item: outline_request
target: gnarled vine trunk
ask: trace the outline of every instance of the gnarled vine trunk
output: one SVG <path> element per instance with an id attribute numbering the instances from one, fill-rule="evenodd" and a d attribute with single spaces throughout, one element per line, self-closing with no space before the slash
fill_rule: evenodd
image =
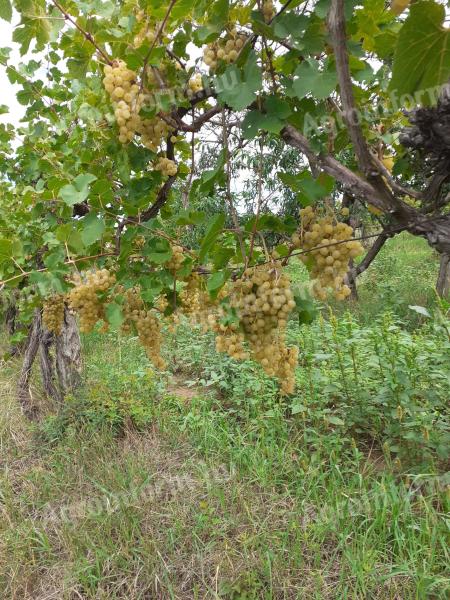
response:
<path id="1" fill-rule="evenodd" d="M 24 413 L 29 419 L 36 419 L 38 412 L 37 406 L 34 404 L 32 394 L 30 388 L 30 380 L 32 368 L 40 346 L 42 327 L 42 320 L 41 311 L 37 308 L 30 329 L 27 345 L 24 356 L 22 369 L 18 384 L 18 398 Z"/>
<path id="2" fill-rule="evenodd" d="M 40 361 L 40 367 L 44 392 L 60 404 L 66 394 L 75 389 L 80 382 L 81 376 L 81 343 L 75 318 L 66 310 L 61 334 L 56 336 L 44 328 L 42 321 L 42 315 L 40 310 L 36 310 L 30 329 L 21 373 L 18 384 L 18 398 L 22 407 L 24 414 L 31 419 L 37 419 L 38 409 L 34 402 L 30 387 L 30 380 L 33 364 L 39 351 Z M 55 358 L 52 357 L 50 350 L 53 345 L 55 349 Z"/>
<path id="3" fill-rule="evenodd" d="M 56 337 L 56 367 L 60 388 L 63 394 L 68 393 L 78 387 L 81 381 L 81 369 L 82 365 L 81 358 L 81 342 L 77 323 L 75 318 L 66 307 L 65 313 L 64 324 L 61 334 Z"/>
<path id="4" fill-rule="evenodd" d="M 440 266 L 438 278 L 436 288 L 438 295 L 443 298 L 450 296 L 450 254 L 442 254 L 440 261 Z"/>

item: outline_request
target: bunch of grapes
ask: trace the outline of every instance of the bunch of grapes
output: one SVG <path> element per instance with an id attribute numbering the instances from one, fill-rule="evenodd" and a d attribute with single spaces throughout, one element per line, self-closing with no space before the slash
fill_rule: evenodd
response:
<path id="1" fill-rule="evenodd" d="M 265 22 L 268 23 L 272 20 L 275 14 L 275 10 L 274 5 L 272 0 L 264 0 L 262 6 L 262 11 Z"/>
<path id="2" fill-rule="evenodd" d="M 180 292 L 181 308 L 183 313 L 193 317 L 193 318 L 201 312 L 204 305 L 203 301 L 206 292 L 203 290 L 201 276 L 197 273 L 192 273 L 187 280 L 186 285 Z"/>
<path id="3" fill-rule="evenodd" d="M 228 323 L 226 324 L 222 321 L 225 316 L 222 310 L 217 317 L 211 313 L 208 317 L 208 324 L 211 330 L 216 333 L 215 341 L 217 351 L 226 353 L 232 358 L 238 360 L 243 360 L 247 359 L 249 355 L 244 346 L 245 336 L 243 332 L 239 330 L 239 324 L 235 322 Z"/>
<path id="4" fill-rule="evenodd" d="M 160 171 L 165 176 L 175 176 L 177 172 L 177 167 L 174 161 L 165 157 L 159 157 L 158 161 L 155 166 L 155 169 Z"/>
<path id="5" fill-rule="evenodd" d="M 156 152 L 161 144 L 161 141 L 167 137 L 172 129 L 165 121 L 157 117 L 152 118 L 139 118 L 137 125 L 136 131 L 141 134 L 141 141 L 144 146 L 154 152 Z"/>
<path id="6" fill-rule="evenodd" d="M 115 61 L 113 65 L 105 65 L 104 70 L 105 75 L 103 82 L 105 89 L 109 94 L 113 104 L 116 121 L 119 127 L 119 141 L 124 144 L 130 142 L 134 136 L 140 120 L 135 109 L 136 105 L 136 101 L 139 94 L 139 87 L 136 82 L 136 73 L 128 68 L 124 61 Z"/>
<path id="7" fill-rule="evenodd" d="M 222 288 L 219 292 L 213 299 L 207 291 L 205 281 L 203 277 L 197 273 L 192 273 L 187 280 L 187 285 L 181 290 L 180 295 L 181 304 L 180 311 L 188 317 L 192 324 L 200 325 L 204 333 L 212 328 L 215 321 L 219 316 L 223 316 L 223 312 L 219 307 L 220 303 L 228 294 L 226 287 Z"/>
<path id="8" fill-rule="evenodd" d="M 122 307 L 123 321 L 121 328 L 123 333 L 131 333 L 133 324 L 138 319 L 145 307 L 141 295 L 141 290 L 139 286 L 132 287 L 126 290 L 122 286 L 118 286 L 116 291 L 123 297 Z"/>
<path id="9" fill-rule="evenodd" d="M 75 287 L 69 292 L 68 297 L 69 307 L 78 313 L 80 318 L 80 330 L 85 333 L 92 331 L 97 321 L 104 318 L 104 307 L 98 295 L 100 293 L 106 293 L 114 284 L 116 279 L 114 274 L 110 273 L 106 268 L 101 270 L 91 271 L 83 275 L 77 275 L 74 279 Z"/>
<path id="10" fill-rule="evenodd" d="M 203 84 L 202 77 L 200 73 L 197 73 L 190 79 L 188 83 L 188 87 L 191 92 L 195 94 L 203 89 Z"/>
<path id="11" fill-rule="evenodd" d="M 343 283 L 349 268 L 349 261 L 363 253 L 364 249 L 359 241 L 352 240 L 353 228 L 345 223 L 337 221 L 334 216 L 319 217 L 310 205 L 300 211 L 301 221 L 300 228 L 292 237 L 293 246 L 309 252 L 300 256 L 300 260 L 310 267 L 311 277 L 314 281 L 313 290 L 317 298 L 325 301 L 329 289 L 333 290 L 337 300 L 344 300 L 351 292 L 348 286 Z"/>
<path id="12" fill-rule="evenodd" d="M 203 59 L 206 65 L 213 71 L 217 68 L 219 61 L 223 61 L 230 64 L 236 60 L 247 39 L 245 34 L 239 34 L 234 28 L 226 37 L 217 41 L 207 45 L 203 51 Z"/>
<path id="13" fill-rule="evenodd" d="M 122 286 L 118 286 L 117 291 L 122 297 L 122 308 L 123 322 L 121 328 L 123 333 L 130 333 L 134 330 L 137 331 L 140 342 L 144 348 L 148 357 L 156 368 L 164 369 L 166 365 L 165 361 L 161 358 L 161 351 L 162 337 L 160 329 L 160 323 L 155 314 L 151 311 L 146 309 L 141 296 L 141 288 L 138 286 L 125 290 Z"/>
<path id="14" fill-rule="evenodd" d="M 218 351 L 225 352 L 235 359 L 244 359 L 250 356 L 259 363 L 267 374 L 280 380 L 282 393 L 289 394 L 293 392 L 295 385 L 295 369 L 298 359 L 298 348 L 288 348 L 285 342 L 287 319 L 295 304 L 288 276 L 282 272 L 280 264 L 276 262 L 246 269 L 241 279 L 234 282 L 230 291 L 230 302 L 231 316 L 221 307 L 218 314 L 209 314 L 207 321 L 209 326 L 216 334 L 216 347 Z M 248 343 L 249 353 L 245 348 L 244 343 Z"/>
<path id="15" fill-rule="evenodd" d="M 144 236 L 140 235 L 134 239 L 132 243 L 133 247 L 137 250 L 141 250 L 145 245 L 145 243 L 146 241 Z"/>
<path id="16" fill-rule="evenodd" d="M 232 298 L 232 305 L 236 308 L 245 336 L 249 343 L 251 352 L 254 359 L 261 364 L 266 373 L 270 376 L 279 378 L 282 384 L 282 391 L 289 394 L 295 385 L 294 374 L 299 350 L 287 348 L 285 344 L 285 331 L 289 314 L 295 306 L 289 278 L 282 270 L 279 263 L 273 262 L 246 270 L 242 279 L 235 282 Z"/>
<path id="17" fill-rule="evenodd" d="M 134 138 L 135 134 L 140 134 L 142 145 L 153 151 L 157 151 L 163 139 L 167 137 L 173 129 L 163 120 L 157 117 L 149 118 L 142 118 L 139 113 L 145 106 L 155 104 L 151 94 L 140 91 L 135 72 L 129 69 L 123 61 L 115 61 L 112 66 L 106 65 L 104 69 L 105 76 L 103 82 L 105 89 L 109 94 L 113 104 L 115 118 L 119 128 L 119 141 L 124 144 L 128 143 Z"/>
<path id="18" fill-rule="evenodd" d="M 163 370 L 167 366 L 161 355 L 162 335 L 159 321 L 155 314 L 150 311 L 143 310 L 135 320 L 135 324 L 140 342 L 144 348 L 148 357 L 156 368 Z"/>
<path id="19" fill-rule="evenodd" d="M 42 316 L 43 322 L 48 331 L 55 333 L 56 335 L 60 335 L 64 321 L 65 307 L 65 296 L 61 294 L 56 294 L 46 299 L 44 303 Z"/>
<path id="20" fill-rule="evenodd" d="M 170 259 L 165 263 L 168 270 L 174 275 L 176 275 L 177 271 L 181 268 L 186 258 L 182 247 L 178 245 L 171 245 L 172 255 Z"/>

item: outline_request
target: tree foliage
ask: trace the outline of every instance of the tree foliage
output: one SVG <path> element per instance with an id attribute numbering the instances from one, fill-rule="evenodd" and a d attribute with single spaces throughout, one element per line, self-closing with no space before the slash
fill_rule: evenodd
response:
<path id="1" fill-rule="evenodd" d="M 427 110 L 431 120 L 445 109 L 445 85 L 450 72 L 444 4 L 429 0 L 416 1 L 406 13 L 379 0 L 358 3 L 352 0 L 287 1 L 253 0 L 126 0 L 120 3 L 70 0 L 17 0 L 13 5 L 21 17 L 13 35 L 24 59 L 18 66 L 9 61 L 9 48 L 0 48 L 0 58 L 26 112 L 20 126 L 0 126 L 0 276 L 2 288 L 21 286 L 24 316 L 47 299 L 47 321 L 52 322 L 51 306 L 61 307 L 61 297 L 93 324 L 99 319 L 115 327 L 136 328 L 153 359 L 160 315 L 173 320 L 179 309 L 207 323 L 210 315 L 219 336 L 228 335 L 226 346 L 231 355 L 246 355 L 237 351 L 242 335 L 264 366 L 266 354 L 281 364 L 267 366 L 269 374 L 278 373 L 287 356 L 282 331 L 289 311 L 297 310 L 301 320 L 307 300 L 279 286 L 284 264 L 299 252 L 316 281 L 312 289 L 322 299 L 331 287 L 340 299 L 348 295 L 342 274 L 360 250 L 346 221 L 349 210 L 339 217 L 341 203 L 374 212 L 384 238 L 404 230 L 425 237 L 440 253 L 450 254 L 450 226 L 447 159 L 417 142 L 413 148 L 400 145 L 399 134 L 408 124 L 407 110 Z M 0 18 L 12 20 L 9 0 L 0 0 Z M 297 209 L 313 206 L 314 219 L 300 217 Z M 436 128 L 436 138 L 448 140 L 446 123 Z M 237 294 L 251 296 L 244 311 Z"/>

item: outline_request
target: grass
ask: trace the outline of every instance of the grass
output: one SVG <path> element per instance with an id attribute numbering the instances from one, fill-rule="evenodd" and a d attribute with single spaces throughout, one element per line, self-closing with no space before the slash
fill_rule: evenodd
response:
<path id="1" fill-rule="evenodd" d="M 171 372 L 157 378 L 134 339 L 92 334 L 85 339 L 86 386 L 75 398 L 69 398 L 62 416 L 51 417 L 49 404 L 44 404 L 48 416 L 37 427 L 24 420 L 13 395 L 18 365 L 12 360 L 0 367 L 0 598 L 7 600 L 86 600 L 207 599 L 240 600 L 263 599 L 445 599 L 450 592 L 448 538 L 449 481 L 445 461 L 437 453 L 448 432 L 448 415 L 444 412 L 450 389 L 447 334 L 438 324 L 407 309 L 407 304 L 426 304 L 427 292 L 416 294 L 405 270 L 392 291 L 404 300 L 395 307 L 378 306 L 366 293 L 374 283 L 361 281 L 361 304 L 356 314 L 322 318 L 312 327 L 300 329 L 292 322 L 289 341 L 301 344 L 302 356 L 296 396 L 280 399 L 275 386 L 251 363 L 236 363 L 212 352 L 210 339 L 181 326 L 176 338 L 167 338 Z M 395 247 L 372 277 L 379 293 L 401 261 L 410 240 L 395 239 Z M 397 315 L 380 309 L 398 308 Z"/>

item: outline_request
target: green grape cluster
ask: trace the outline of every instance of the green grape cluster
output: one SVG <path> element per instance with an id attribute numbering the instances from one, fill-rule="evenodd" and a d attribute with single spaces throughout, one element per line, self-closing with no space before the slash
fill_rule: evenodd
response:
<path id="1" fill-rule="evenodd" d="M 223 61 L 227 63 L 233 63 L 238 57 L 240 52 L 247 40 L 247 36 L 245 34 L 239 33 L 234 29 L 229 32 L 226 37 L 210 44 L 204 47 L 203 54 L 203 62 L 213 71 L 217 68 L 219 61 Z"/>
<path id="2" fill-rule="evenodd" d="M 45 300 L 43 307 L 42 318 L 45 326 L 47 330 L 56 334 L 60 336 L 64 322 L 65 308 L 65 296 L 61 294 L 55 294 Z"/>
<path id="3" fill-rule="evenodd" d="M 353 228 L 345 223 L 337 221 L 334 215 L 319 217 L 310 205 L 300 211 L 301 221 L 300 228 L 292 237 L 293 246 L 308 252 L 300 256 L 300 260 L 310 267 L 311 277 L 314 281 L 313 290 L 316 297 L 321 300 L 326 300 L 328 291 L 333 290 L 336 300 L 344 300 L 351 292 L 350 288 L 343 283 L 349 268 L 349 261 L 363 253 L 364 249 L 358 240 L 352 240 Z"/>
<path id="4" fill-rule="evenodd" d="M 73 281 L 75 285 L 70 291 L 68 295 L 68 299 L 69 307 L 80 315 L 80 330 L 85 333 L 92 331 L 97 321 L 104 319 L 104 306 L 98 295 L 100 293 L 107 293 L 116 281 L 115 275 L 105 268 L 100 270 L 90 271 L 84 274 L 76 276 Z"/>
<path id="5" fill-rule="evenodd" d="M 174 161 L 165 157 L 159 157 L 154 169 L 161 171 L 162 175 L 167 176 L 175 176 L 177 172 L 177 166 Z"/>

